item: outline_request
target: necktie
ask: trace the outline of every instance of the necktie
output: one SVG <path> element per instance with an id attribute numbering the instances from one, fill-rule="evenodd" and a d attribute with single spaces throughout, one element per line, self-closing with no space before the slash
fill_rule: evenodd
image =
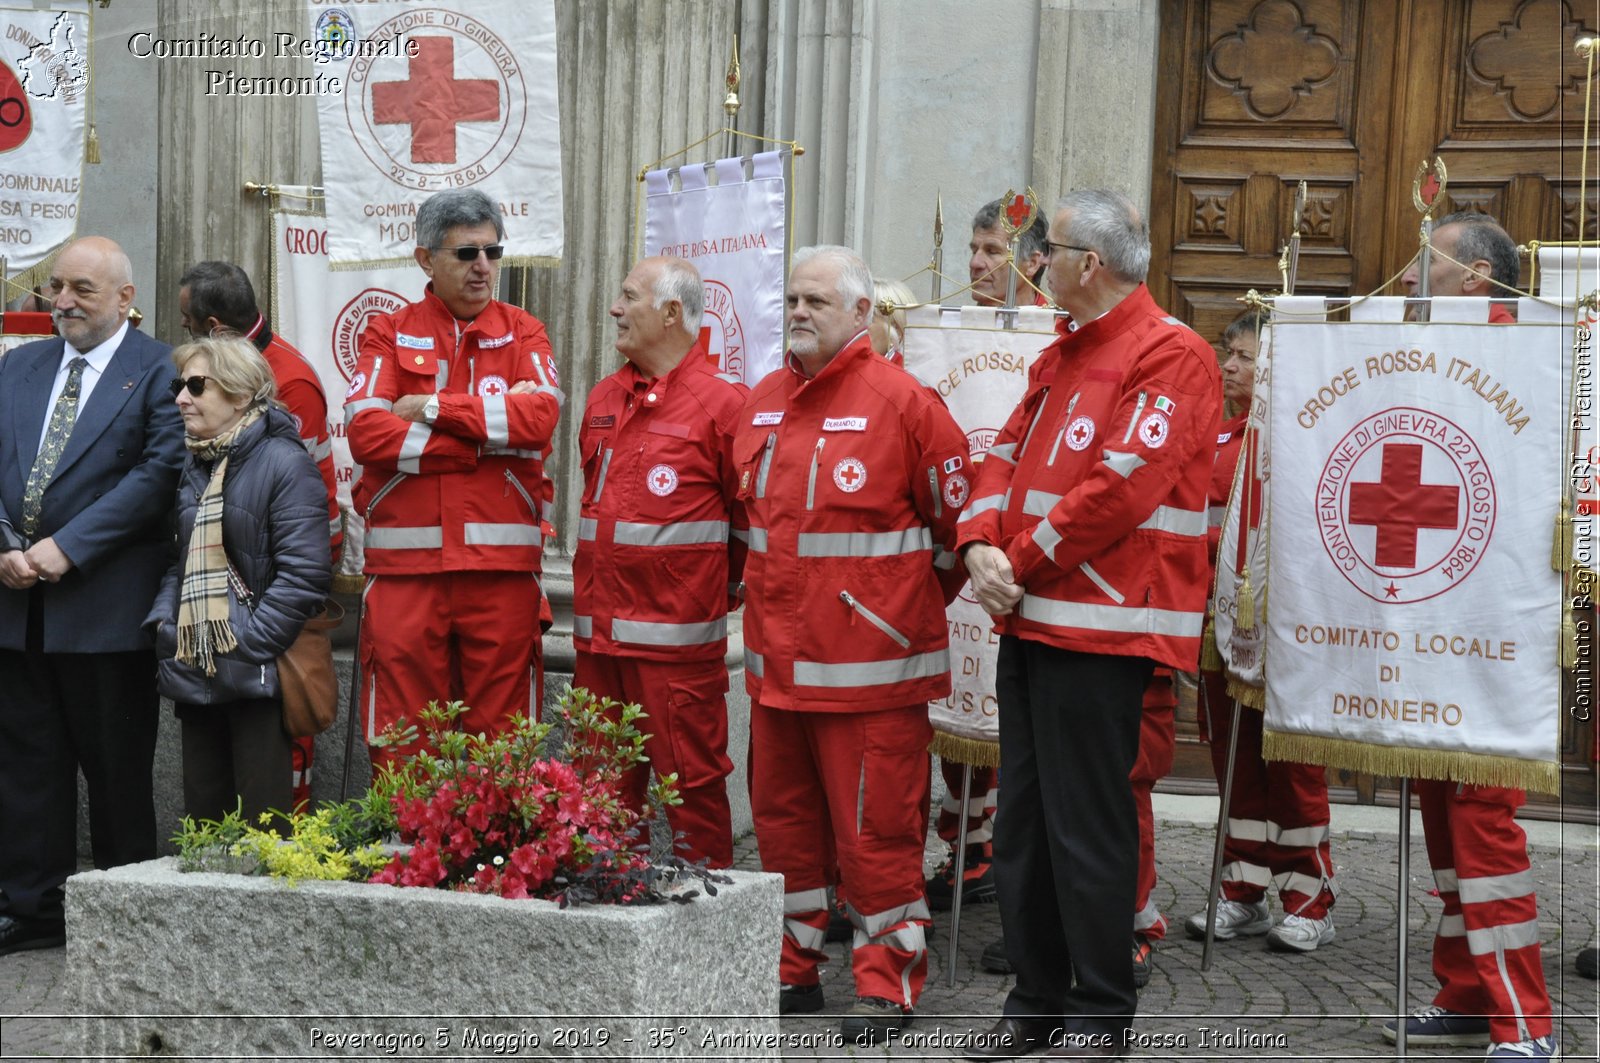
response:
<path id="1" fill-rule="evenodd" d="M 42 497 L 51 480 L 69 438 L 77 414 L 83 370 L 88 363 L 84 357 L 76 357 L 69 364 L 68 378 L 55 405 L 39 452 L 29 474 L 25 487 L 22 505 L 22 531 L 31 538 L 37 534 L 42 505 Z"/>

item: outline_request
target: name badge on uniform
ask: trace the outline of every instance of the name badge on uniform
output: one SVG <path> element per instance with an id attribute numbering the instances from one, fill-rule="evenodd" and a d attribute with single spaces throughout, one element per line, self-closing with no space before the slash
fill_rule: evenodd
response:
<path id="1" fill-rule="evenodd" d="M 766 411 L 762 412 L 758 412 L 753 416 L 752 424 L 756 426 L 767 426 L 779 424 L 782 420 L 784 415 L 783 411 Z"/>
<path id="2" fill-rule="evenodd" d="M 822 430 L 832 432 L 866 432 L 868 418 L 864 417 L 842 417 L 840 418 L 826 418 L 823 423 Z"/>
<path id="3" fill-rule="evenodd" d="M 478 343 L 479 349 L 492 349 L 501 347 L 511 343 L 514 338 L 513 334 L 509 333 L 505 335 L 497 338 L 479 338 Z"/>
<path id="4" fill-rule="evenodd" d="M 432 350 L 435 345 L 433 336 L 414 336 L 397 332 L 395 340 L 398 347 L 421 350 Z"/>

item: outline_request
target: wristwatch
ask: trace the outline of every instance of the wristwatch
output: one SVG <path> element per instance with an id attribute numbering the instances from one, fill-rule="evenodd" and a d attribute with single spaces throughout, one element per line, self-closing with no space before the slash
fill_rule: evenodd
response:
<path id="1" fill-rule="evenodd" d="M 430 425 L 434 424 L 438 417 L 440 410 L 439 394 L 433 393 L 427 400 L 423 408 L 423 418 L 426 423 Z"/>

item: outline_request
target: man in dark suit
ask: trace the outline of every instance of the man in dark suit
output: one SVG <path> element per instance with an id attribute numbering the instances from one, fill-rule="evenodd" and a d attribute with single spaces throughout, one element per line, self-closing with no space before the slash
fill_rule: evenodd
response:
<path id="1" fill-rule="evenodd" d="M 167 386 L 174 376 L 166 347 L 131 328 L 127 319 L 134 292 L 129 261 L 114 241 L 89 236 L 62 250 L 46 288 L 59 337 L 20 346 L 0 360 L 0 954 L 64 944 L 63 883 L 75 869 L 76 773 L 81 768 L 87 782 L 94 863 L 100 869 L 150 858 L 157 852 L 151 775 L 158 712 L 154 653 L 139 629 L 171 557 L 170 514 L 184 449 L 182 423 Z"/>

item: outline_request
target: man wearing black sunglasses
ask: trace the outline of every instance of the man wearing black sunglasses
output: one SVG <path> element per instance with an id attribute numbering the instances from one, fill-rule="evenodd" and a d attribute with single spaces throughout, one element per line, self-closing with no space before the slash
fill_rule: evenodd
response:
<path id="1" fill-rule="evenodd" d="M 19 346 L 0 362 L 0 627 L 0 954 L 63 944 L 63 882 L 76 868 L 77 776 L 80 766 L 87 782 L 93 856 L 100 869 L 148 859 L 157 853 L 151 777 L 158 715 L 155 655 L 140 627 L 171 557 L 169 523 L 183 451 L 181 420 L 166 387 L 172 375 L 167 347 L 128 326 L 134 290 L 128 258 L 112 240 L 90 236 L 68 245 L 57 258 L 47 288 L 59 337 Z"/>
<path id="2" fill-rule="evenodd" d="M 401 717 L 413 718 L 430 700 L 461 699 L 470 707 L 459 725 L 470 732 L 496 733 L 531 708 L 532 675 L 539 653 L 540 566 L 547 493 L 543 465 L 563 401 L 545 328 L 534 316 L 494 298 L 504 235 L 500 211 L 477 190 L 449 190 L 432 195 L 418 210 L 416 261 L 431 280 L 421 301 L 374 320 L 360 339 L 357 365 L 346 397 L 345 412 L 352 457 L 365 467 L 353 503 L 366 520 L 364 555 L 367 583 L 361 653 L 364 704 L 370 739 Z M 413 751 L 415 746 L 382 746 L 372 752 L 378 766 Z"/>

